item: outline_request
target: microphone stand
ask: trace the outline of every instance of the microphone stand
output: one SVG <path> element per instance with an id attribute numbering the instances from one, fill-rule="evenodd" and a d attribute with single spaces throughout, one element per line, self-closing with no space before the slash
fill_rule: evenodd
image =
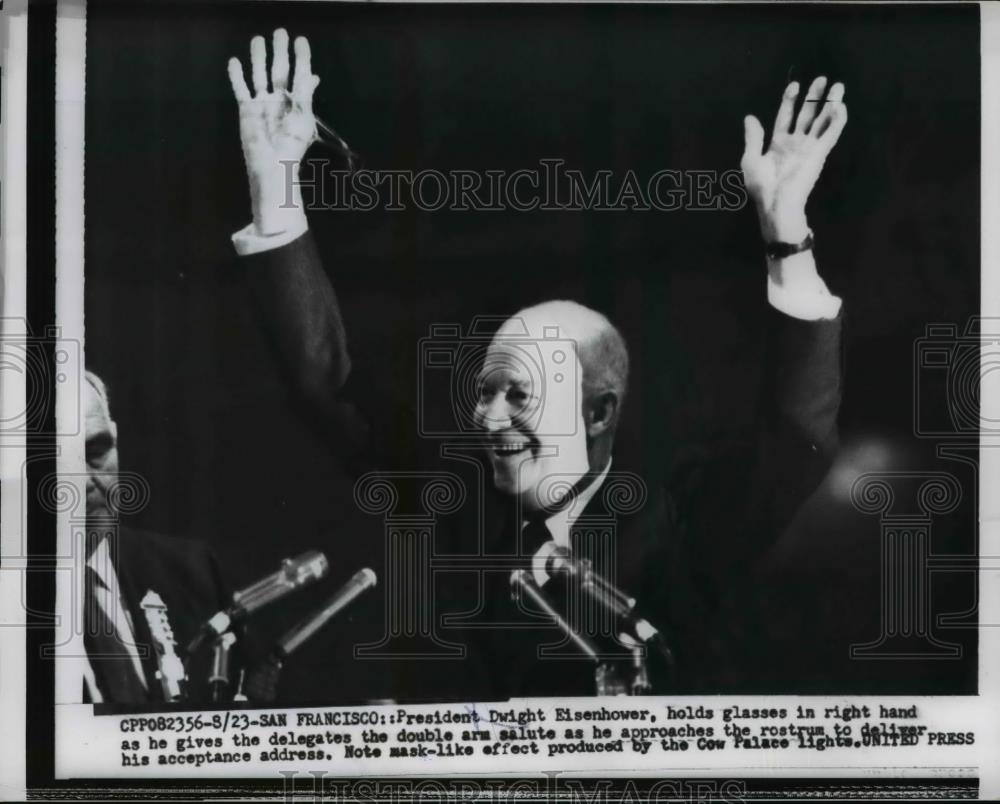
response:
<path id="1" fill-rule="evenodd" d="M 210 694 L 212 703 L 220 703 L 224 701 L 230 684 L 230 657 L 232 648 L 236 641 L 236 636 L 231 632 L 226 632 L 215 639 L 213 646 L 213 655 L 212 666 L 209 678 Z"/>
<path id="2" fill-rule="evenodd" d="M 628 693 L 628 688 L 622 681 L 614 665 L 602 659 L 600 650 L 596 644 L 573 627 L 569 623 L 550 602 L 542 590 L 524 569 L 512 572 L 510 580 L 512 597 L 516 600 L 521 597 L 531 601 L 536 607 L 546 614 L 583 653 L 594 662 L 595 693 L 599 696 L 624 695 Z"/>
<path id="3" fill-rule="evenodd" d="M 369 567 L 359 571 L 331 597 L 321 609 L 315 611 L 288 631 L 265 658 L 248 676 L 246 682 L 246 694 L 252 701 L 271 702 L 275 700 L 281 672 L 285 661 L 332 619 L 364 592 L 377 584 L 377 576 Z"/>
<path id="4" fill-rule="evenodd" d="M 583 653 L 600 666 L 600 653 L 597 647 L 591 640 L 580 633 L 569 624 L 547 599 L 541 589 L 524 569 L 513 571 L 510 578 L 512 596 L 516 601 L 521 596 L 526 597 L 555 622 L 568 638 L 572 640 Z"/>
<path id="5" fill-rule="evenodd" d="M 662 637 L 653 628 L 653 638 L 647 638 L 644 645 L 624 630 L 619 636 L 619 641 L 629 649 L 629 668 L 626 676 L 614 662 L 602 660 L 604 655 L 593 641 L 571 625 L 552 604 L 528 572 L 522 569 L 511 573 L 512 596 L 521 595 L 529 600 L 552 620 L 575 645 L 595 663 L 595 687 L 597 696 L 648 695 L 653 691 L 646 659 L 646 646 L 652 647 L 662 654 L 669 673 L 673 672 L 673 656 Z M 582 577 L 571 577 L 590 598 L 614 611 L 620 617 L 630 615 L 636 601 L 616 591 L 612 598 L 605 588 L 593 580 L 600 577 L 592 574 L 589 561 L 583 559 L 580 563 L 583 569 Z"/>
<path id="6" fill-rule="evenodd" d="M 626 633 L 622 633 L 619 637 L 620 641 L 630 648 L 630 666 L 631 676 L 627 695 L 638 696 L 652 694 L 652 686 L 646 662 L 646 654 L 643 646 Z"/>
<path id="7" fill-rule="evenodd" d="M 592 562 L 586 558 L 575 558 L 569 549 L 550 540 L 533 557 L 534 570 L 550 577 L 561 576 L 588 600 L 613 616 L 621 625 L 622 631 L 618 639 L 632 651 L 632 667 L 636 677 L 630 685 L 639 695 L 641 690 L 652 691 L 643 648 L 655 652 L 664 671 L 663 678 L 668 687 L 675 686 L 676 662 L 674 654 L 664 635 L 646 619 L 636 612 L 637 600 L 615 586 L 593 570 Z"/>

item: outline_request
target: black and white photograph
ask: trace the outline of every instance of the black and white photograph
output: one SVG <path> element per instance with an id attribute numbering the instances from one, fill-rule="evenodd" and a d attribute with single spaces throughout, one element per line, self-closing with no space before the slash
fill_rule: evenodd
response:
<path id="1" fill-rule="evenodd" d="M 956 627 L 975 601 L 972 573 L 937 578 L 923 619 L 891 636 L 881 606 L 882 524 L 859 477 L 897 486 L 899 512 L 929 519 L 917 556 L 975 554 L 975 448 L 941 459 L 935 447 L 964 424 L 947 406 L 948 371 L 960 372 L 965 324 L 978 313 L 978 60 L 976 15 L 967 9 L 928 9 L 903 27 L 891 9 L 288 5 L 253 7 L 240 16 L 215 5 L 170 15 L 161 5 L 95 4 L 88 6 L 85 297 L 88 515 L 103 519 L 119 470 L 135 480 L 148 504 L 115 520 L 119 592 L 135 621 L 148 588 L 165 598 L 178 651 L 240 590 L 310 550 L 327 557 L 323 581 L 247 616 L 244 626 L 266 659 L 288 630 L 365 567 L 381 580 L 266 673 L 268 700 L 308 703 L 471 700 L 598 693 L 598 684 L 647 685 L 656 693 L 963 693 L 976 689 L 976 631 Z M 100 701 L 164 701 L 152 661 L 133 674 L 114 661 L 116 679 L 95 677 Z M 933 438 L 924 439 L 910 409 L 915 342 L 926 337 L 921 409 Z M 922 509 L 916 485 L 936 478 L 952 512 Z M 652 638 L 640 678 L 633 677 L 632 648 Z M 536 603 L 536 587 L 578 639 Z M 927 324 L 954 325 L 951 335 L 924 334 Z M 921 472 L 912 489 L 890 476 Z M 905 650 L 911 662 L 879 661 Z M 190 697 L 208 679 L 189 677 Z"/>
<path id="2" fill-rule="evenodd" d="M 266 778 L 287 796 L 290 777 L 550 772 L 643 773 L 650 801 L 652 780 L 717 769 L 712 796 L 741 800 L 786 789 L 759 778 L 878 776 L 914 796 L 979 796 L 989 750 L 987 646 L 999 617 L 981 534 L 991 493 L 980 469 L 995 425 L 983 411 L 1000 319 L 989 317 L 986 218 L 989 103 L 986 11 L 974 4 L 183 2 L 86 0 L 28 14 L 27 343 L 47 360 L 45 414 L 25 424 L 25 557 L 27 591 L 26 696 L 49 704 L 55 723 L 27 724 L 27 741 L 52 740 L 54 758 L 33 762 L 54 780 Z M 33 101 L 40 86 L 55 87 L 54 112 Z M 46 31 L 54 63 L 33 73 Z M 52 136 L 47 157 L 30 132 Z"/>

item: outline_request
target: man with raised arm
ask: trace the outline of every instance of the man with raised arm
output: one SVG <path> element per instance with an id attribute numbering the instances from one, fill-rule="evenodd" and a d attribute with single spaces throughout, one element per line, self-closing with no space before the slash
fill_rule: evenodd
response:
<path id="1" fill-rule="evenodd" d="M 662 452 L 635 473 L 615 455 L 615 438 L 628 389 L 629 353 L 622 335 L 603 314 L 572 301 L 551 301 L 521 310 L 499 327 L 482 360 L 473 419 L 480 431 L 483 462 L 504 513 L 484 518 L 485 535 L 463 529 L 457 539 L 522 561 L 540 584 L 549 579 L 531 558 L 540 543 L 554 543 L 592 561 L 639 601 L 640 612 L 666 634 L 680 671 L 667 692 L 708 689 L 717 595 L 730 570 L 774 540 L 825 474 L 836 444 L 836 419 L 840 398 L 840 299 L 831 295 L 816 270 L 805 202 L 847 120 L 843 86 L 820 77 L 811 84 L 796 115 L 799 86 L 793 82 L 784 92 L 767 148 L 763 126 L 754 116 L 745 118 L 744 180 L 757 211 L 766 254 L 766 294 L 772 309 L 756 446 L 747 456 L 712 456 L 692 466 Z M 264 38 L 251 41 L 251 92 L 237 58 L 229 61 L 250 188 L 253 221 L 232 237 L 257 305 L 288 378 L 336 452 L 354 469 L 400 467 L 423 469 L 416 418 L 390 413 L 351 361 L 338 301 L 313 241 L 297 184 L 299 165 L 316 132 L 311 99 L 320 79 L 311 73 L 308 40 L 296 38 L 294 76 L 291 80 L 287 32 L 276 30 L 269 75 Z M 558 642 L 558 636 L 510 602 L 507 579 L 516 560 L 479 572 L 473 582 L 456 574 L 439 604 L 445 612 L 462 612 L 470 637 L 466 665 L 442 665 L 442 672 L 469 697 L 593 694 L 593 674 L 588 666 L 544 659 L 538 646 Z M 571 355 L 545 357 L 542 377 L 525 370 L 524 347 L 554 331 L 575 345 Z M 594 537 L 593 523 L 616 518 L 612 544 Z M 386 695 L 416 697 L 404 689 Z"/>

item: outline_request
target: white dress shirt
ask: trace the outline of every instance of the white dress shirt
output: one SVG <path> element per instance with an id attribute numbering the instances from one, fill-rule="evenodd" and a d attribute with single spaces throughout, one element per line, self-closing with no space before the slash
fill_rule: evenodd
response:
<path id="1" fill-rule="evenodd" d="M 612 461 L 610 459 L 607 465 L 596 479 L 576 496 L 572 502 L 546 519 L 545 524 L 556 544 L 563 547 L 571 548 L 571 529 L 603 484 L 610 470 Z M 533 562 L 532 571 L 535 582 L 540 586 L 544 586 L 549 577 L 543 566 L 538 566 L 538 562 Z M 522 529 L 527 522 L 522 522 Z"/>
<path id="2" fill-rule="evenodd" d="M 147 687 L 144 671 L 136 646 L 135 633 L 130 613 L 125 605 L 117 575 L 111 558 L 107 538 L 102 538 L 86 562 L 86 566 L 94 571 L 103 584 L 95 584 L 94 592 L 96 601 L 110 622 L 114 624 L 115 631 L 128 652 L 135 670 L 144 688 Z M 83 669 L 83 683 L 94 703 L 102 702 L 103 698 L 97 686 L 92 666 L 88 656 Z M 81 583 L 83 604 L 85 607 L 85 583 Z"/>

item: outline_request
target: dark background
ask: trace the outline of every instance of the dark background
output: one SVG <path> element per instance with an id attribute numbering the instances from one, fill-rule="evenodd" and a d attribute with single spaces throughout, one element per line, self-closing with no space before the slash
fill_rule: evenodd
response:
<path id="1" fill-rule="evenodd" d="M 107 380 L 119 429 L 122 467 L 149 477 L 154 497 L 132 525 L 211 542 L 234 587 L 273 570 L 280 559 L 317 546 L 333 558 L 332 583 L 259 623 L 262 633 L 277 632 L 359 566 L 382 526 L 353 506 L 350 481 L 294 411 L 244 290 L 228 236 L 251 217 L 235 112 L 225 69 L 229 55 L 248 61 L 248 40 L 279 25 L 310 38 L 319 86 L 314 106 L 375 169 L 530 168 L 553 156 L 588 174 L 601 168 L 647 176 L 661 168 L 722 170 L 737 168 L 743 145 L 742 116 L 753 112 L 769 127 L 786 81 L 823 74 L 846 83 L 850 120 L 809 204 L 820 271 L 845 304 L 847 363 L 842 452 L 830 478 L 760 566 L 746 571 L 753 593 L 743 604 L 759 624 L 738 638 L 726 692 L 969 693 L 976 689 L 975 631 L 937 628 L 938 637 L 964 645 L 962 660 L 851 661 L 848 647 L 880 634 L 879 518 L 855 512 L 848 497 L 852 481 L 863 471 L 952 471 L 967 492 L 957 512 L 934 520 L 933 551 L 966 555 L 976 550 L 976 479 L 971 465 L 935 456 L 939 440 L 914 437 L 914 344 L 929 322 L 964 323 L 979 310 L 979 32 L 975 7 L 523 6 L 88 3 L 86 167 L 86 349 L 88 365 Z M 414 385 L 417 341 L 433 322 L 467 322 L 478 313 L 504 315 L 536 300 L 567 295 L 609 313 L 630 343 L 634 365 L 627 436 L 666 451 L 673 435 L 696 430 L 718 445 L 745 435 L 753 414 L 745 390 L 758 382 L 765 287 L 762 249 L 753 212 L 404 212 L 315 212 L 310 221 L 342 298 L 353 352 L 391 383 Z M 328 627 L 303 657 L 300 693 L 320 697 L 349 674 L 350 625 Z M 964 611 L 974 605 L 973 575 L 941 574 L 932 587 L 934 612 Z M 922 412 L 944 417 L 944 388 L 923 384 Z"/>

